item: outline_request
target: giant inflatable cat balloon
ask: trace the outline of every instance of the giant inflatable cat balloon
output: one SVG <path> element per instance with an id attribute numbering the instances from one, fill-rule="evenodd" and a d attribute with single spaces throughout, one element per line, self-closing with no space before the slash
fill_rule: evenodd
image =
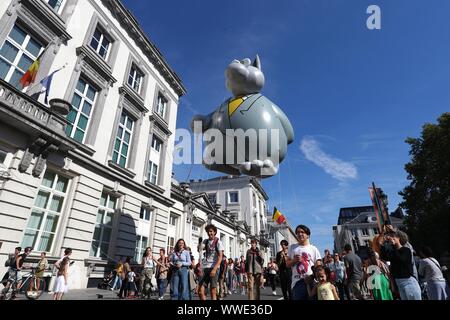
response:
<path id="1" fill-rule="evenodd" d="M 246 174 L 252 176 L 268 177 L 275 175 L 278 171 L 278 165 L 286 156 L 288 144 L 293 143 L 294 133 L 292 125 L 283 111 L 271 101 L 260 93 L 265 83 L 264 75 L 261 69 L 260 59 L 257 55 L 253 63 L 247 58 L 241 61 L 235 60 L 230 63 L 225 72 L 226 80 L 226 86 L 234 96 L 224 102 L 212 113 L 206 116 L 198 115 L 192 119 L 191 127 L 194 131 L 195 121 L 201 124 L 203 133 L 207 133 L 209 129 L 218 129 L 223 136 L 224 145 L 222 149 L 217 149 L 212 152 L 213 159 L 220 159 L 211 164 L 211 155 L 203 158 L 203 163 L 208 169 L 234 175 Z M 230 129 L 241 129 L 245 132 L 254 131 L 255 135 L 249 135 L 244 142 L 234 137 L 230 138 Z M 249 146 L 253 144 L 256 148 L 257 152 Z M 210 140 L 206 146 L 210 144 L 215 142 Z"/>

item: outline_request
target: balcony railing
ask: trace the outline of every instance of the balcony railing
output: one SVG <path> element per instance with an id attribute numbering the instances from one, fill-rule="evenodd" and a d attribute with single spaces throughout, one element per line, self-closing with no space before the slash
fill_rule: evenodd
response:
<path id="1" fill-rule="evenodd" d="M 47 128 L 60 134 L 65 136 L 64 130 L 66 123 L 66 119 L 54 113 L 47 107 L 41 104 L 26 94 L 21 92 L 3 80 L 0 80 L 0 105 L 6 107 L 10 110 L 23 116 L 28 120 L 43 127 Z"/>

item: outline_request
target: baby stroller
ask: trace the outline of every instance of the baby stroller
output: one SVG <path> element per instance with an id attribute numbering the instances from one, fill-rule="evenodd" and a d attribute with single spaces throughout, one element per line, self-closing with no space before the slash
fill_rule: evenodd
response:
<path id="1" fill-rule="evenodd" d="M 115 272 L 110 272 L 109 274 L 105 276 L 101 282 L 100 282 L 97 287 L 100 289 L 105 290 L 111 289 L 113 281 L 115 277 Z"/>

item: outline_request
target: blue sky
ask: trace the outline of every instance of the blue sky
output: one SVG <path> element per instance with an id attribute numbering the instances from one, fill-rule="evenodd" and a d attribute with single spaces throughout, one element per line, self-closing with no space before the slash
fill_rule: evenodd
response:
<path id="1" fill-rule="evenodd" d="M 279 207 L 294 227 L 301 223 L 311 226 L 312 242 L 322 250 L 333 247 L 332 225 L 336 224 L 340 207 L 371 205 L 368 188 L 373 180 L 388 194 L 392 212 L 401 200 L 397 193 L 408 183 L 404 166 L 409 160 L 409 146 L 403 141 L 409 136 L 418 137 L 424 122 L 434 122 L 441 113 L 450 110 L 450 28 L 448 24 L 450 2 L 445 0 L 371 0 L 367 0 L 225 1 L 159 1 L 155 3 L 141 0 L 124 0 L 125 5 L 134 13 L 145 31 L 183 81 L 189 93 L 181 99 L 176 127 L 187 128 L 193 115 L 209 113 L 231 95 L 225 88 L 224 69 L 234 59 L 253 58 L 258 52 L 267 82 L 262 92 L 284 110 L 292 122 L 295 132 L 295 138 L 277 176 L 263 180 L 262 184 L 270 196 L 269 205 Z M 173 166 L 177 180 L 213 178 L 216 174 L 199 165 L 191 166 Z M 381 7 L 382 29 L 370 31 L 366 26 L 366 9 L 371 3 Z"/>

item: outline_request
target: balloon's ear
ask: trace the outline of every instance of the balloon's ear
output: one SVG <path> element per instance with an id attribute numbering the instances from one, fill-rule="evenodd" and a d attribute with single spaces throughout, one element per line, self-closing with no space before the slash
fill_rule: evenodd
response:
<path id="1" fill-rule="evenodd" d="M 261 70 L 261 64 L 260 59 L 258 54 L 257 54 L 255 59 L 252 65 L 260 70 Z"/>

